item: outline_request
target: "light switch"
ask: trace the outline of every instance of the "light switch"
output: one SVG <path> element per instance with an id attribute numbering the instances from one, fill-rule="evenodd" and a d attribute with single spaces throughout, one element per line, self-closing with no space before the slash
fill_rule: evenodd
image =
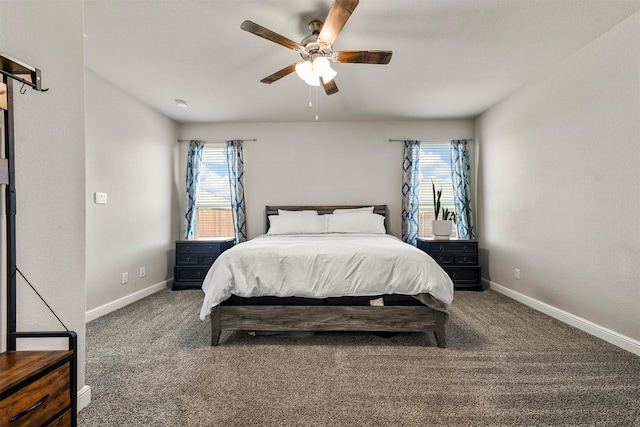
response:
<path id="1" fill-rule="evenodd" d="M 98 204 L 107 204 L 107 193 L 97 192 L 95 194 L 95 203 Z"/>

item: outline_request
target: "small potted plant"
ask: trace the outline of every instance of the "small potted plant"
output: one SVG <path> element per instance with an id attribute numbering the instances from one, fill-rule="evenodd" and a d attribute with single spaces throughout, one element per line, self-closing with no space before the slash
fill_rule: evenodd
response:
<path id="1" fill-rule="evenodd" d="M 456 222 L 456 217 L 454 212 L 450 211 L 448 207 L 442 208 L 441 203 L 442 189 L 436 190 L 432 179 L 433 202 L 435 219 L 431 221 L 431 231 L 434 238 L 439 239 L 449 239 L 452 233 L 452 224 Z M 442 216 L 439 220 L 441 209 L 442 211 Z"/>

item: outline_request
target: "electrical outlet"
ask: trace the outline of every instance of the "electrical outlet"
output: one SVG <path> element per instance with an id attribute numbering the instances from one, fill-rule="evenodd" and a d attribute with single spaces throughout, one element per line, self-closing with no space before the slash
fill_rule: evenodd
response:
<path id="1" fill-rule="evenodd" d="M 107 204 L 107 193 L 100 192 L 96 192 L 94 196 L 95 197 L 94 200 L 96 204 Z"/>
<path id="2" fill-rule="evenodd" d="M 141 278 L 145 277 L 146 275 L 146 270 L 144 266 L 142 267 L 140 267 L 139 276 Z"/>
<path id="3" fill-rule="evenodd" d="M 514 275 L 515 279 L 520 280 L 521 276 L 520 278 L 520 269 L 516 268 L 514 271 Z"/>
<path id="4" fill-rule="evenodd" d="M 128 283 L 129 279 L 128 276 L 128 272 L 124 272 L 123 274 L 122 272 L 122 284 L 124 284 Z"/>

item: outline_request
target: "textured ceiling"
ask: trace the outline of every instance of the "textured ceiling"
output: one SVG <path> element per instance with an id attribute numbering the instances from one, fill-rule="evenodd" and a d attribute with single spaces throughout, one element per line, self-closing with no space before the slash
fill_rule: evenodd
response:
<path id="1" fill-rule="evenodd" d="M 389 65 L 334 64 L 339 92 L 331 96 L 308 86 L 293 73 L 268 86 L 259 80 L 300 59 L 297 53 L 241 30 L 240 23 L 248 19 L 297 42 L 308 35 L 307 24 L 314 18 L 324 20 L 332 4 L 332 0 L 85 0 L 85 59 L 87 68 L 177 122 L 281 122 L 314 121 L 317 109 L 321 121 L 362 120 L 411 120 L 437 118 L 473 118 L 503 99 L 529 80 L 543 77 L 544 72 L 640 9 L 640 0 L 362 0 L 334 44 L 334 50 L 393 50 L 393 57 Z M 175 98 L 185 99 L 189 108 L 177 108 Z"/>

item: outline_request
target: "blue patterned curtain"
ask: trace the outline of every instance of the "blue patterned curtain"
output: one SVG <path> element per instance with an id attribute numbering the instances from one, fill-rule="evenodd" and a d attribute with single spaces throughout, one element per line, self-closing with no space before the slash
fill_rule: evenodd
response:
<path id="1" fill-rule="evenodd" d="M 457 232 L 459 238 L 472 239 L 476 238 L 474 220 L 471 205 L 470 166 L 469 156 L 467 148 L 468 140 L 451 140 L 451 166 L 452 180 L 454 192 L 454 204 L 455 208 Z"/>
<path id="2" fill-rule="evenodd" d="M 416 246 L 419 228 L 418 222 L 419 208 L 419 171 L 420 149 L 420 141 L 405 140 L 404 145 L 403 174 L 402 197 L 402 241 Z"/>
<path id="3" fill-rule="evenodd" d="M 229 176 L 231 199 L 231 206 L 234 225 L 235 240 L 236 244 L 247 240 L 245 207 L 244 186 L 243 181 L 244 173 L 243 148 L 242 141 L 227 141 L 226 153 L 227 157 L 227 162 L 229 170 Z"/>
<path id="4" fill-rule="evenodd" d="M 195 239 L 197 227 L 196 223 L 197 203 L 197 196 L 199 184 L 200 168 L 202 160 L 202 154 L 204 146 L 204 142 L 195 140 L 191 140 L 189 144 L 189 150 L 187 160 L 186 185 L 186 202 L 185 215 L 184 238 L 187 240 Z"/>

